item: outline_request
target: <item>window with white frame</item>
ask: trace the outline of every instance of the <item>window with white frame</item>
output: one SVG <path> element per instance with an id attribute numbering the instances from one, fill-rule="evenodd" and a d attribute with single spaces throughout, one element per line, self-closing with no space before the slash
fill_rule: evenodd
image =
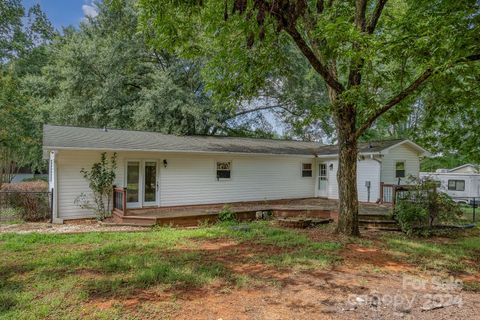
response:
<path id="1" fill-rule="evenodd" d="M 395 165 L 395 177 L 398 178 L 404 178 L 405 176 L 405 161 L 397 161 Z"/>
<path id="2" fill-rule="evenodd" d="M 216 164 L 216 170 L 217 180 L 230 179 L 231 177 L 231 161 L 217 161 Z"/>
<path id="3" fill-rule="evenodd" d="M 313 176 L 312 169 L 312 163 L 302 163 L 302 177 L 311 177 Z"/>
<path id="4" fill-rule="evenodd" d="M 448 190 L 455 191 L 465 191 L 465 180 L 448 180 Z"/>

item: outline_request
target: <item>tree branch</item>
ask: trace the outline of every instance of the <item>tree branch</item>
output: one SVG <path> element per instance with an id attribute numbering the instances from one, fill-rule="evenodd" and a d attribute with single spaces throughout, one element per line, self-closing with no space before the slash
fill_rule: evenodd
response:
<path id="1" fill-rule="evenodd" d="M 379 117 L 399 103 L 415 91 L 427 80 L 434 74 L 434 70 L 432 68 L 428 68 L 414 81 L 406 88 L 388 101 L 384 106 L 379 109 L 357 130 L 355 134 L 355 138 L 359 138 L 373 123 Z M 452 65 L 453 66 L 462 63 L 476 61 L 480 60 L 480 53 L 470 55 L 462 59 L 457 60 L 457 63 Z"/>
<path id="2" fill-rule="evenodd" d="M 409 86 L 393 97 L 382 107 L 376 111 L 373 115 L 369 117 L 366 121 L 355 133 L 355 138 L 359 138 L 373 123 L 379 117 L 396 105 L 402 101 L 412 93 L 418 89 L 423 83 L 433 75 L 434 71 L 432 68 L 428 68 L 418 77 Z"/>
<path id="3" fill-rule="evenodd" d="M 356 0 L 355 3 L 355 24 L 357 28 L 358 29 L 362 32 L 366 31 L 365 30 L 366 24 L 366 7 L 367 1 L 365 0 Z"/>
<path id="4" fill-rule="evenodd" d="M 475 61 L 480 60 L 480 53 L 478 54 L 473 54 L 469 56 L 468 56 L 464 59 L 467 61 Z"/>
<path id="5" fill-rule="evenodd" d="M 287 33 L 291 36 L 294 41 L 299 49 L 308 60 L 312 66 L 323 78 L 330 87 L 338 93 L 345 91 L 343 85 L 337 81 L 327 68 L 320 60 L 315 54 L 305 41 L 298 31 L 295 26 L 291 26 L 286 29 Z"/>
<path id="6" fill-rule="evenodd" d="M 356 0 L 355 5 L 355 25 L 359 32 L 364 33 L 366 26 L 366 8 L 367 0 Z M 361 81 L 361 70 L 364 63 L 364 58 L 357 60 L 352 59 L 350 69 L 348 80 L 348 88 L 359 85 Z M 353 45 L 353 49 L 356 51 L 360 50 L 359 44 L 356 41 Z"/>
<path id="7" fill-rule="evenodd" d="M 366 32 L 369 34 L 373 33 L 377 25 L 379 19 L 382 13 L 384 7 L 387 1 L 388 0 L 378 0 L 375 7 L 372 15 L 366 28 Z"/>
<path id="8" fill-rule="evenodd" d="M 232 116 L 226 119 L 223 120 L 225 121 L 230 120 L 247 114 L 265 110 L 277 109 L 281 109 L 293 115 L 297 115 L 296 114 L 284 106 L 279 104 L 277 105 L 264 106 L 252 109 L 242 111 L 238 112 Z"/>

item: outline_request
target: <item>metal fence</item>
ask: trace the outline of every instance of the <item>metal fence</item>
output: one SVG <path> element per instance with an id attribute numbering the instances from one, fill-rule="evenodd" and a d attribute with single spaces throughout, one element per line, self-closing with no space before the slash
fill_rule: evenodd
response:
<path id="1" fill-rule="evenodd" d="M 52 192 L 35 192 L 13 191 L 0 191 L 0 221 L 13 221 L 17 220 L 30 221 L 50 221 L 52 214 Z"/>
<path id="2" fill-rule="evenodd" d="M 478 222 L 478 217 L 480 202 L 480 197 L 451 197 L 455 202 L 459 204 L 464 214 L 463 215 L 462 219 L 468 221 L 475 223 Z"/>

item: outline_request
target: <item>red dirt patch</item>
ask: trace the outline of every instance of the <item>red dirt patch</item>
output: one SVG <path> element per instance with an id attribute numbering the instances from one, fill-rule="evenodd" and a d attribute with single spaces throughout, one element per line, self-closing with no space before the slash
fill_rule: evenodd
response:
<path id="1" fill-rule="evenodd" d="M 385 271 L 398 272 L 411 272 L 415 270 L 415 267 L 406 263 L 397 260 L 389 254 L 382 250 L 377 248 L 369 248 L 354 244 L 349 244 L 340 252 L 344 260 L 344 264 L 340 269 L 349 268 L 353 268 L 357 270 L 363 267 L 375 267 L 380 268 Z"/>
<path id="2" fill-rule="evenodd" d="M 349 311 L 348 302 L 353 297 L 360 297 L 374 293 L 387 296 L 397 293 L 422 296 L 427 292 L 416 292 L 403 289 L 402 273 L 414 271 L 427 279 L 429 275 L 420 273 L 414 266 L 398 261 L 390 254 L 382 250 L 381 242 L 372 237 L 364 237 L 373 242 L 371 246 L 349 243 L 349 238 L 340 238 L 329 231 L 321 230 L 304 230 L 308 236 L 319 241 L 335 241 L 344 243 L 345 247 L 339 253 L 343 260 L 342 265 L 328 270 L 312 270 L 306 271 L 280 270 L 251 259 L 255 256 L 289 252 L 284 248 L 253 243 L 242 243 L 229 239 L 192 240 L 195 246 L 184 245 L 177 249 L 188 251 L 205 251 L 204 260 L 218 262 L 237 275 L 245 275 L 259 281 L 239 287 L 224 283 L 220 280 L 201 288 L 176 288 L 165 290 L 159 287 L 138 291 L 128 297 L 101 301 L 91 301 L 91 305 L 100 308 L 114 308 L 121 305 L 125 316 L 141 319 L 156 318 L 189 319 L 364 319 L 376 318 L 387 319 L 399 316 L 394 306 L 390 305 L 377 309 L 367 305 L 360 305 Z M 461 293 L 464 304 L 461 310 L 454 306 L 433 311 L 421 312 L 422 300 L 416 300 L 408 316 L 417 319 L 444 319 L 461 314 L 462 318 L 475 318 L 478 294 L 470 293 Z M 371 272 L 372 267 L 379 268 L 382 272 Z M 144 311 L 148 307 L 148 316 Z M 466 281 L 473 280 L 465 277 Z"/>

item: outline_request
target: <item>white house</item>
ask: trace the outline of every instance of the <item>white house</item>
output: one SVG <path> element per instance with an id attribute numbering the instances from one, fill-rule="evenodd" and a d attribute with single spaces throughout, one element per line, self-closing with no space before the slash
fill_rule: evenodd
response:
<path id="1" fill-rule="evenodd" d="M 466 164 L 450 169 L 448 169 L 448 172 L 453 173 L 479 173 L 478 170 L 478 166 L 473 164 Z"/>
<path id="2" fill-rule="evenodd" d="M 420 172 L 420 178 L 428 178 L 436 181 L 438 190 L 448 194 L 455 201 L 461 203 L 471 203 L 474 198 L 480 198 L 480 174 L 477 170 L 477 166 L 470 164 L 465 164 L 452 169 L 438 169 L 434 172 Z M 480 199 L 476 199 L 477 203 Z"/>
<path id="3" fill-rule="evenodd" d="M 83 168 L 88 169 L 99 160 L 102 152 L 117 153 L 116 186 L 127 187 L 127 208 L 175 206 L 198 204 L 213 204 L 234 202 L 317 197 L 338 198 L 338 186 L 336 176 L 338 164 L 337 147 L 313 142 L 210 136 L 177 136 L 150 132 L 44 125 L 43 145 L 45 157 L 49 159 L 49 174 L 50 188 L 54 194 L 53 213 L 55 223 L 68 219 L 92 217 L 94 213 L 79 207 L 73 202 L 80 194 L 89 192 L 88 184 L 79 171 Z M 359 144 L 358 175 L 358 186 L 359 200 L 363 202 L 376 202 L 380 196 L 380 183 L 393 184 L 403 183 L 409 175 L 418 176 L 420 158 L 428 154 L 427 150 L 408 140 L 387 140 Z"/>

